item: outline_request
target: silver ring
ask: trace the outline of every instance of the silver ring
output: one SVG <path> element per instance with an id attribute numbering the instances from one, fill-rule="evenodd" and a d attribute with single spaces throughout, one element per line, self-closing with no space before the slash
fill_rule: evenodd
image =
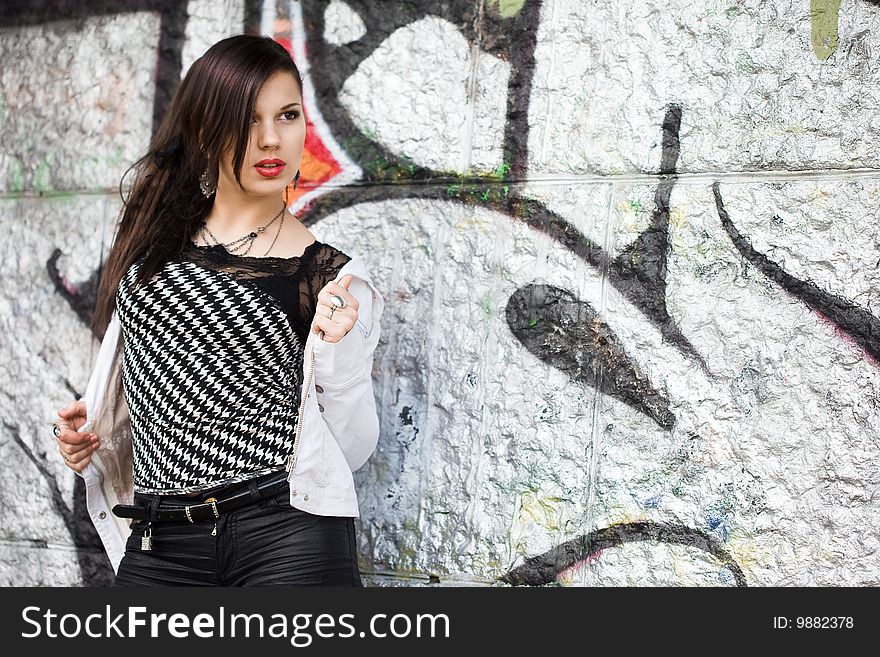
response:
<path id="1" fill-rule="evenodd" d="M 334 294 L 330 296 L 331 303 L 337 308 L 343 308 L 347 305 L 345 301 L 340 295 Z"/>
<path id="2" fill-rule="evenodd" d="M 328 319 L 332 319 L 333 314 L 337 308 L 334 306 L 335 307 L 331 307 L 328 315 Z"/>
<path id="3" fill-rule="evenodd" d="M 60 437 L 61 433 L 60 427 L 55 423 L 53 421 L 53 433 L 56 437 Z"/>

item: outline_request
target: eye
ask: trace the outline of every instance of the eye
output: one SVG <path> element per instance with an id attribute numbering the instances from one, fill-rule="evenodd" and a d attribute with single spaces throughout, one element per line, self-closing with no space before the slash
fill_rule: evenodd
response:
<path id="1" fill-rule="evenodd" d="M 282 113 L 281 116 L 286 117 L 290 116 L 285 120 L 296 120 L 300 116 L 300 112 L 296 110 L 291 110 Z M 257 122 L 257 118 L 252 118 L 251 121 L 252 124 Z"/>

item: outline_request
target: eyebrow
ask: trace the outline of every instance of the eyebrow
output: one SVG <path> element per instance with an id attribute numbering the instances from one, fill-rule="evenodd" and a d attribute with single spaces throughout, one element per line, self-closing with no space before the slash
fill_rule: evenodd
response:
<path id="1" fill-rule="evenodd" d="M 280 108 L 279 112 L 285 110 L 289 108 L 295 107 L 300 105 L 300 103 L 294 102 L 286 105 Z M 256 114 L 256 111 L 253 113 Z"/>

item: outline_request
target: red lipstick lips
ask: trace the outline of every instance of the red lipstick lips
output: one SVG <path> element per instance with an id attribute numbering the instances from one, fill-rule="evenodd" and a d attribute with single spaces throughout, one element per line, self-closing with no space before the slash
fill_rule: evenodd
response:
<path id="1" fill-rule="evenodd" d="M 285 162 L 277 158 L 263 159 L 255 165 L 255 167 L 258 173 L 265 177 L 277 177 L 284 168 Z"/>

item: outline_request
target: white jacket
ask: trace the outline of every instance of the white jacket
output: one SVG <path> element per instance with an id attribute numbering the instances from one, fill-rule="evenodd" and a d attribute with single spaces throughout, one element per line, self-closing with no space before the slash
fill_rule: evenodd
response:
<path id="1" fill-rule="evenodd" d="M 352 473 L 367 461 L 378 441 L 379 425 L 372 383 L 373 354 L 379 339 L 384 300 L 371 281 L 364 264 L 355 256 L 340 269 L 335 282 L 350 274 L 354 275 L 348 290 L 358 301 L 358 321 L 343 339 L 335 343 L 325 342 L 310 330 L 304 350 L 302 405 L 299 445 L 295 464 L 289 474 L 291 506 L 314 514 L 357 517 L 359 513 Z M 133 504 L 132 441 L 129 411 L 119 380 L 122 372 L 122 343 L 118 315 L 114 311 L 104 336 L 85 394 L 87 421 L 78 431 L 98 434 L 101 444 L 82 473 L 86 486 L 87 509 L 116 572 L 130 532 L 130 520 L 116 517 L 111 511 L 114 504 Z"/>

